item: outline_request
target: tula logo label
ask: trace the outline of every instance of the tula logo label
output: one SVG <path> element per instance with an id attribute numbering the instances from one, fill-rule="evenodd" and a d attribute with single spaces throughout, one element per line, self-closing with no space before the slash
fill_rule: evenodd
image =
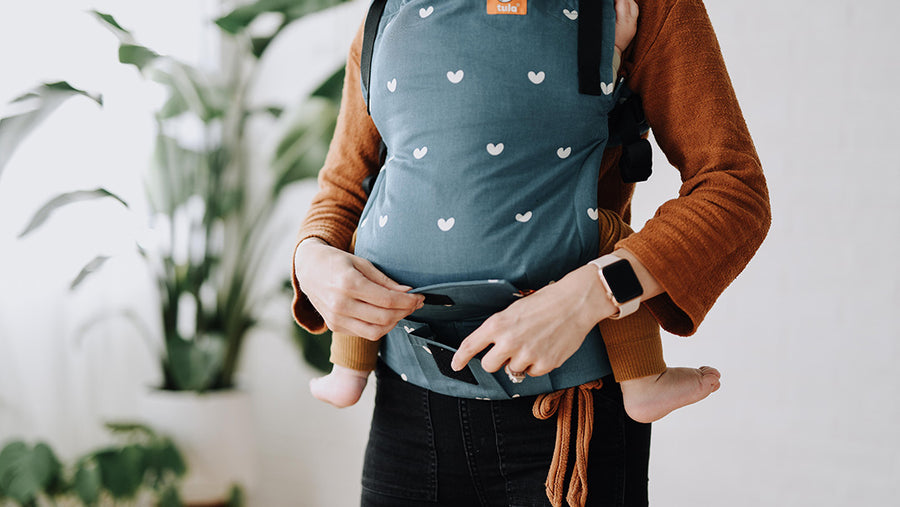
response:
<path id="1" fill-rule="evenodd" d="M 499 14 L 512 15 L 523 15 L 527 14 L 527 0 L 487 0 L 487 14 L 495 15 Z"/>

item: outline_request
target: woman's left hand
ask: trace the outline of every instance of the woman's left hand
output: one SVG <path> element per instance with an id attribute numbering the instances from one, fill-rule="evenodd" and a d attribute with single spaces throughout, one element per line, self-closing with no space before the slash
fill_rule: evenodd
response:
<path id="1" fill-rule="evenodd" d="M 455 355 L 451 364 L 454 370 L 460 370 L 477 354 L 488 347 L 493 346 L 481 360 L 482 369 L 493 373 L 506 365 L 513 372 L 524 372 L 532 376 L 540 376 L 548 373 L 561 365 L 576 352 L 593 326 L 618 311 L 605 293 L 594 265 L 586 265 L 571 272 L 561 279 L 514 303 L 504 310 L 493 315 L 463 341 Z"/>

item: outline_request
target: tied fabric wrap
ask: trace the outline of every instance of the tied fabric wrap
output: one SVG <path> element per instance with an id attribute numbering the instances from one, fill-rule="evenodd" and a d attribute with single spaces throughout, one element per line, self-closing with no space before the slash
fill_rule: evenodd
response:
<path id="1" fill-rule="evenodd" d="M 570 507 L 583 507 L 586 503 L 588 490 L 587 485 L 587 475 L 588 453 L 593 427 L 593 398 L 590 390 L 599 389 L 604 385 L 602 379 L 538 396 L 533 406 L 533 416 L 544 421 L 557 413 L 557 429 L 554 453 L 546 481 L 546 493 L 553 507 L 562 507 L 565 475 L 567 469 L 571 436 L 571 425 L 576 393 L 578 396 L 578 413 L 576 439 L 575 461 L 566 501 Z"/>

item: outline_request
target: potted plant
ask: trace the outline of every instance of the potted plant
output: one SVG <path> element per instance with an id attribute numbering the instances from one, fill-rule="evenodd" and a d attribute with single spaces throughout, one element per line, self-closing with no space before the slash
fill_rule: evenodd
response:
<path id="1" fill-rule="evenodd" d="M 185 472 L 184 460 L 173 442 L 145 425 L 129 423 L 107 423 L 106 427 L 118 437 L 118 443 L 84 454 L 68 465 L 62 464 L 49 446 L 42 442 L 32 445 L 20 440 L 6 441 L 0 451 L 0 505 L 9 505 L 5 502 L 25 506 L 70 504 L 74 501 L 79 505 L 114 505 L 121 502 L 135 501 L 142 505 L 151 502 L 162 507 L 178 507 L 182 505 L 176 486 Z M 236 491 L 231 495 L 235 500 L 231 505 L 240 505 L 240 492 Z"/>
<path id="2" fill-rule="evenodd" d="M 215 20 L 230 54 L 222 69 L 212 73 L 160 54 L 142 44 L 111 15 L 93 11 L 93 15 L 119 38 L 118 61 L 136 67 L 144 77 L 160 84 L 169 93 L 166 103 L 154 114 L 157 127 L 154 157 L 145 184 L 150 211 L 150 228 L 135 247 L 151 271 L 158 290 L 162 341 L 158 349 L 163 383 L 151 392 L 144 404 L 152 425 L 172 435 L 184 450 L 190 468 L 183 493 L 188 501 L 220 500 L 233 480 L 252 482 L 253 470 L 248 401 L 246 395 L 235 389 L 241 351 L 250 330 L 258 323 L 266 289 L 257 285 L 260 268 L 272 259 L 266 256 L 272 236 L 268 226 L 285 190 L 298 181 L 315 176 L 323 161 L 339 107 L 343 72 L 337 71 L 300 105 L 274 104 L 259 108 L 247 100 L 260 62 L 271 42 L 291 23 L 307 14 L 339 4 L 346 0 L 261 0 L 238 8 Z M 73 96 L 87 96 L 102 105 L 102 98 L 62 82 L 44 84 L 13 101 L 22 106 L 17 114 L 0 119 L 0 174 L 16 145 L 62 102 Z M 284 126 L 267 171 L 251 170 L 247 133 L 257 118 L 277 119 L 267 123 Z M 113 198 L 127 208 L 127 202 L 106 188 L 71 191 L 55 197 L 39 209 L 21 235 L 29 235 L 59 209 L 84 200 Z M 250 25 L 262 14 L 281 16 L 277 27 L 268 34 L 251 34 Z M 72 283 L 73 289 L 102 267 L 108 257 L 98 255 L 82 269 Z M 189 145 L 179 135 L 178 127 L 188 121 L 198 127 L 200 141 Z M 224 455 L 224 442 L 237 447 Z"/>

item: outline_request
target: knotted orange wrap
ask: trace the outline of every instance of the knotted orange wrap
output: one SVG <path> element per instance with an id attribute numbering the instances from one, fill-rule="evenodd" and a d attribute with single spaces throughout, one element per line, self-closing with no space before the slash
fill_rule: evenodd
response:
<path id="1" fill-rule="evenodd" d="M 601 379 L 581 385 L 541 395 L 536 398 L 533 408 L 533 414 L 536 418 L 545 420 L 557 413 L 557 432 L 554 453 L 546 483 L 546 493 L 553 507 L 562 507 L 564 484 L 570 446 L 572 413 L 576 390 L 578 394 L 578 410 L 575 463 L 566 499 L 569 507 L 583 507 L 586 503 L 588 490 L 587 485 L 587 475 L 588 453 L 593 427 L 593 401 L 591 390 L 600 388 L 604 385 Z"/>

